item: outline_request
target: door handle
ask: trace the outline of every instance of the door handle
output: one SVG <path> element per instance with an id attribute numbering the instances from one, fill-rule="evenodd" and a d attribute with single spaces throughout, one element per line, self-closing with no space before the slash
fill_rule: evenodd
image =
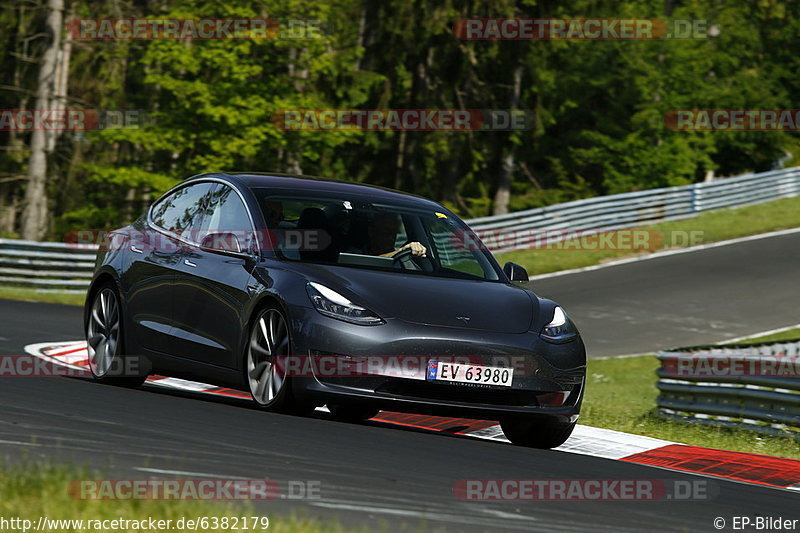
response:
<path id="1" fill-rule="evenodd" d="M 187 266 L 191 267 L 195 267 L 197 266 L 196 263 L 193 262 L 188 259 L 184 259 L 184 264 Z"/>
<path id="2" fill-rule="evenodd" d="M 136 253 L 141 254 L 143 253 L 143 251 L 135 246 L 136 245 L 131 244 L 130 246 L 130 250 Z"/>

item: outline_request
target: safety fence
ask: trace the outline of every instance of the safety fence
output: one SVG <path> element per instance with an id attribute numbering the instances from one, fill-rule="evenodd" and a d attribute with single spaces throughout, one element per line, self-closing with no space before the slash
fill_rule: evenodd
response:
<path id="1" fill-rule="evenodd" d="M 765 433 L 791 434 L 800 441 L 800 339 L 784 341 L 716 346 L 700 346 L 659 352 L 657 356 L 661 364 L 657 372 L 659 394 L 656 402 L 661 415 L 699 423 L 751 429 Z"/>
<path id="2" fill-rule="evenodd" d="M 515 212 L 510 214 L 472 219 L 466 221 L 491 251 L 498 252 L 531 248 L 542 242 L 542 232 L 552 232 L 558 240 L 559 231 L 564 238 L 569 238 L 569 231 L 592 230 L 599 232 L 645 225 L 659 222 L 693 217 L 706 210 L 747 205 L 800 195 L 800 166 L 785 169 L 751 174 L 700 183 L 597 197 Z M 553 236 L 548 236 L 549 243 Z"/>
<path id="3" fill-rule="evenodd" d="M 497 252 L 535 247 L 541 240 L 542 232 L 561 232 L 562 238 L 568 238 L 570 230 L 603 231 L 639 226 L 662 221 L 691 217 L 706 210 L 752 204 L 800 195 L 800 166 L 786 169 L 715 180 L 711 182 L 619 194 L 581 200 L 517 212 L 511 214 L 473 219 L 467 221 L 491 251 Z M 81 292 L 88 286 L 95 257 L 94 248 L 84 245 L 78 247 L 64 243 L 38 242 L 8 239 L 0 239 L 0 285 L 25 286 L 45 290 Z"/>
<path id="4" fill-rule="evenodd" d="M 42 242 L 8 239 L 0 239 L 0 284 L 4 285 L 35 288 L 39 290 L 78 293 L 85 291 L 91 279 L 96 255 L 96 247 L 83 245 L 79 248 L 66 243 Z"/>

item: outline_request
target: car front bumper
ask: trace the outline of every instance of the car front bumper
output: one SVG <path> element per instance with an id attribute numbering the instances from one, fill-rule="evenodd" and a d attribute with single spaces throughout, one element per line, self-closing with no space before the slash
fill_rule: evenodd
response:
<path id="1" fill-rule="evenodd" d="M 580 338 L 563 344 L 553 344 L 540 339 L 536 332 L 500 333 L 459 328 L 414 324 L 390 318 L 381 326 L 359 326 L 323 316 L 311 308 L 298 307 L 291 310 L 294 332 L 293 353 L 309 362 L 304 371 L 295 374 L 295 393 L 322 403 L 370 405 L 378 409 L 496 420 L 521 416 L 549 416 L 571 423 L 577 419 L 583 395 L 586 367 L 585 348 Z M 427 362 L 435 360 L 512 368 L 514 375 L 511 387 L 488 386 L 426 380 Z"/>

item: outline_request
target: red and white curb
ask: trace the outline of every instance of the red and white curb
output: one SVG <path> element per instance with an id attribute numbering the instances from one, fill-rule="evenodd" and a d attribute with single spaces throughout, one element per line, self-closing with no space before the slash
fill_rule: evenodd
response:
<path id="1" fill-rule="evenodd" d="M 727 451 L 687 445 L 600 428 L 578 425 L 569 440 L 555 450 L 566 452 L 622 461 L 666 469 L 778 488 L 800 491 L 800 461 L 791 459 L 748 453 Z M 381 411 L 372 421 L 435 431 L 485 440 L 508 442 L 498 424 L 492 421 L 442 417 Z M 25 347 L 27 353 L 63 367 L 78 371 L 83 370 L 89 377 L 86 343 L 82 342 L 53 342 L 33 344 Z M 189 392 L 249 400 L 251 395 L 243 391 L 163 376 L 150 376 L 147 381 L 148 385 Z"/>

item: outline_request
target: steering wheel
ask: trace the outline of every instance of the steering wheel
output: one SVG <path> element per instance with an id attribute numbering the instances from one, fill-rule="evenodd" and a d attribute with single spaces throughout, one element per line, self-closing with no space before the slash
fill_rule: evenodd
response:
<path id="1" fill-rule="evenodd" d="M 420 270 L 420 267 L 415 263 L 413 254 L 412 249 L 408 248 L 396 253 L 393 257 L 393 266 L 400 265 L 403 269 L 414 270 Z"/>

